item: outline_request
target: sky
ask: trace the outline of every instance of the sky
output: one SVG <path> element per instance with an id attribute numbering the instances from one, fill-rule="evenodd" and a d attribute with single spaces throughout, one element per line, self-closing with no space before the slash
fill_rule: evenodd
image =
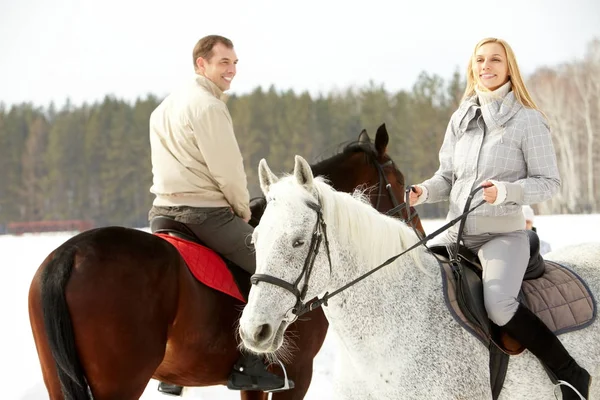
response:
<path id="1" fill-rule="evenodd" d="M 493 36 L 506 39 L 514 49 L 522 71 L 526 75 L 543 66 L 552 66 L 584 57 L 586 45 L 595 37 L 600 39 L 600 0 L 511 0 L 479 2 L 468 0 L 382 1 L 322 0 L 286 1 L 248 0 L 213 1 L 199 0 L 53 0 L 0 0 L 0 102 L 9 105 L 27 102 L 44 106 L 53 100 L 59 107 L 69 98 L 73 104 L 98 101 L 108 94 L 129 101 L 152 94 L 162 98 L 193 74 L 192 49 L 199 38 L 209 34 L 220 34 L 233 40 L 239 60 L 238 71 L 230 93 L 245 94 L 259 86 L 266 88 L 273 85 L 279 90 L 309 91 L 313 95 L 355 87 L 366 87 L 371 81 L 391 91 L 410 89 L 422 71 L 448 78 L 458 69 L 462 72 L 476 43 L 484 37 Z"/>

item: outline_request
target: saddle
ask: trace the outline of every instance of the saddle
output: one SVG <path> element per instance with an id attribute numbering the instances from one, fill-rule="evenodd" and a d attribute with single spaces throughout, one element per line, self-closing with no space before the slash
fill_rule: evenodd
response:
<path id="1" fill-rule="evenodd" d="M 162 216 L 156 216 L 150 222 L 150 229 L 153 234 L 159 234 L 169 235 L 186 241 L 195 243 L 209 249 L 194 233 L 186 224 L 177 221 L 170 217 Z M 251 286 L 250 279 L 250 274 L 230 261 L 215 252 L 222 260 L 231 274 L 239 292 L 243 297 L 247 301 Z"/>
<path id="2" fill-rule="evenodd" d="M 508 365 L 509 355 L 518 355 L 525 349 L 522 345 L 488 319 L 483 300 L 482 268 L 477 256 L 465 247 L 460 246 L 456 260 L 450 261 L 451 247 L 442 245 L 429 247 L 430 251 L 436 255 L 441 267 L 445 302 L 454 318 L 468 331 L 481 341 L 490 351 L 490 375 L 493 398 L 497 399 L 502 388 Z M 594 321 L 597 313 L 595 300 L 586 283 L 574 272 L 565 266 L 543 259 L 539 253 L 539 239 L 535 231 L 527 231 L 530 241 L 530 258 L 519 296 L 519 301 L 533 312 L 557 335 L 586 327 Z"/>

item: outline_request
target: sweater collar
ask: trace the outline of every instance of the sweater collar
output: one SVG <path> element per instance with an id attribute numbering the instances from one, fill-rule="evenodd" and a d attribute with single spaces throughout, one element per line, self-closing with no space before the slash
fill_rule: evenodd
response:
<path id="1" fill-rule="evenodd" d="M 478 97 L 479 103 L 482 106 L 504 98 L 508 93 L 511 89 L 511 84 L 510 80 L 503 85 L 493 91 L 486 90 L 482 90 L 475 86 L 475 91 Z"/>

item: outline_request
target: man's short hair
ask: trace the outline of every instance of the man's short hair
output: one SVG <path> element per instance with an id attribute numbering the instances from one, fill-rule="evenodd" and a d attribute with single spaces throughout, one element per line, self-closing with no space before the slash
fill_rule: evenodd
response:
<path id="1" fill-rule="evenodd" d="M 193 50 L 193 64 L 196 69 L 196 60 L 200 57 L 206 60 L 210 60 L 213 55 L 213 50 L 214 46 L 220 43 L 229 48 L 233 48 L 233 44 L 232 41 L 222 36 L 216 35 L 210 35 L 202 38 L 197 42 Z"/>

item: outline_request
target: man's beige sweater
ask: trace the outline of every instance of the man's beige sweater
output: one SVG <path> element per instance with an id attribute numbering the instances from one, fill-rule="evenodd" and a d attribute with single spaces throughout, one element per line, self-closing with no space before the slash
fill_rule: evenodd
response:
<path id="1" fill-rule="evenodd" d="M 150 191 L 156 195 L 153 205 L 160 206 L 223 207 L 231 206 L 236 214 L 242 218 L 249 218 L 250 214 L 247 180 L 243 165 L 243 159 L 233 129 L 232 120 L 224 100 L 225 95 L 211 80 L 197 74 L 190 83 L 168 96 L 152 113 L 150 119 L 150 135 L 153 183 Z"/>

